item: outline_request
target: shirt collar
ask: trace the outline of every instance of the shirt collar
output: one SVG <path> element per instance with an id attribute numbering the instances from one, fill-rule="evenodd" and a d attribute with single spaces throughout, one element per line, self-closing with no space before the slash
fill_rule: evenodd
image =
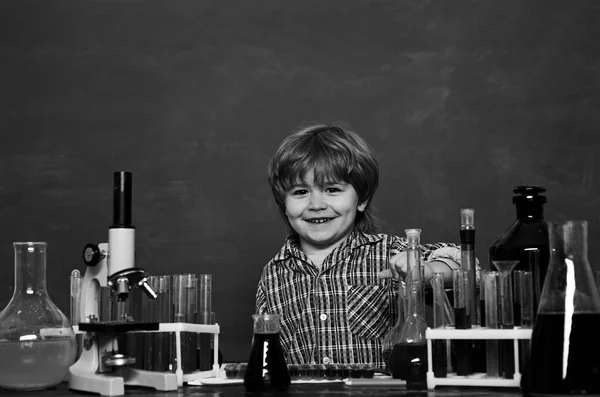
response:
<path id="1" fill-rule="evenodd" d="M 346 252 L 341 256 L 345 256 L 357 248 L 366 245 L 372 244 L 379 241 L 384 237 L 380 234 L 368 234 L 355 229 L 345 241 L 332 252 L 339 252 L 337 253 Z M 284 261 L 291 257 L 295 257 L 306 261 L 307 257 L 301 249 L 299 239 L 297 234 L 293 233 L 287 236 L 285 245 L 282 248 L 274 258 L 274 262 Z"/>

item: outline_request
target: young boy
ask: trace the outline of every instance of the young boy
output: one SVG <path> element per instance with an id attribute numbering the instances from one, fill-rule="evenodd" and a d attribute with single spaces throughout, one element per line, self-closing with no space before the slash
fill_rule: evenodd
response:
<path id="1" fill-rule="evenodd" d="M 360 363 L 384 367 L 381 342 L 384 335 L 393 325 L 396 309 L 392 279 L 406 275 L 406 238 L 377 232 L 377 221 L 371 211 L 371 203 L 379 182 L 379 165 L 371 149 L 363 139 L 352 131 L 336 125 L 315 125 L 292 134 L 283 141 L 269 164 L 268 176 L 275 200 L 291 231 L 282 250 L 264 267 L 258 286 L 256 301 L 257 313 L 281 314 L 281 340 L 288 364 L 347 364 Z M 438 243 L 421 246 L 426 280 L 435 272 L 443 272 L 450 281 L 452 269 L 459 268 L 460 250 L 453 244 Z"/>

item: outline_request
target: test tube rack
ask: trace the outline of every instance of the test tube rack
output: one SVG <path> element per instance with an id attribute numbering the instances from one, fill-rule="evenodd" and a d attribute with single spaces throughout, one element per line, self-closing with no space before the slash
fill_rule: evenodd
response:
<path id="1" fill-rule="evenodd" d="M 176 376 L 178 387 L 182 387 L 185 383 L 196 380 L 215 377 L 219 376 L 218 352 L 219 348 L 219 338 L 220 328 L 218 324 L 209 324 L 175 323 L 160 323 L 158 330 L 148 331 L 128 331 L 131 333 L 141 333 L 160 332 L 175 333 L 176 349 L 176 367 L 174 372 Z M 189 373 L 184 373 L 182 367 L 181 336 L 181 332 L 202 333 L 214 334 L 213 347 L 214 352 L 213 357 L 213 369 L 204 371 L 196 371 Z M 75 333 L 79 334 L 84 332 L 78 330 L 78 326 L 73 326 Z M 134 368 L 130 370 L 136 372 Z"/>
<path id="2" fill-rule="evenodd" d="M 470 329 L 456 329 L 450 326 L 443 328 L 428 328 L 426 332 L 428 359 L 428 366 L 427 381 L 428 389 L 433 389 L 437 386 L 468 386 L 491 387 L 520 387 L 521 373 L 519 366 L 519 340 L 524 340 L 531 339 L 532 329 L 527 329 L 516 327 L 509 329 L 491 329 L 483 327 L 474 327 Z M 477 339 L 486 340 L 513 340 L 514 344 L 514 357 L 515 361 L 514 365 L 515 371 L 513 379 L 507 379 L 499 377 L 490 377 L 483 373 L 477 373 L 467 376 L 459 376 L 454 373 L 448 373 L 446 377 L 435 377 L 433 370 L 433 357 L 432 340 L 438 340 L 440 339 L 449 341 L 454 340 L 473 340 Z"/>

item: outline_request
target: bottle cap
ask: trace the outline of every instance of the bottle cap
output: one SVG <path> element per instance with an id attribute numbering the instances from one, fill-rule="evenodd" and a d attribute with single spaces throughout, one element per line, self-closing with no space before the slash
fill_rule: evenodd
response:
<path id="1" fill-rule="evenodd" d="M 408 246 L 412 247 L 417 246 L 420 244 L 420 239 L 421 229 L 405 229 L 405 230 Z"/>
<path id="2" fill-rule="evenodd" d="M 470 227 L 474 228 L 474 213 L 475 213 L 474 209 L 470 208 L 464 208 L 460 210 L 461 212 L 461 226 L 466 227 Z"/>
<path id="3" fill-rule="evenodd" d="M 543 204 L 547 202 L 547 198 L 542 193 L 546 192 L 545 188 L 541 186 L 534 186 L 536 185 L 528 186 L 523 185 L 514 187 L 513 192 L 518 195 L 513 197 L 513 203 L 516 204 L 534 203 L 535 204 Z"/>

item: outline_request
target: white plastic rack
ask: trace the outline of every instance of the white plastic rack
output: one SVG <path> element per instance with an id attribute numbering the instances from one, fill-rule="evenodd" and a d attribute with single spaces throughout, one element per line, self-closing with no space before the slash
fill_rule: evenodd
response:
<path id="1" fill-rule="evenodd" d="M 520 387 L 521 373 L 519 366 L 519 340 L 531 339 L 532 329 L 525 329 L 518 327 L 511 329 L 490 329 L 482 327 L 474 327 L 470 329 L 456 329 L 452 327 L 428 329 L 426 331 L 428 358 L 428 366 L 427 381 L 428 389 L 433 389 L 437 386 L 471 386 L 494 387 Z M 466 376 L 459 376 L 455 373 L 448 373 L 446 377 L 435 377 L 433 370 L 433 357 L 432 340 L 473 340 L 477 339 L 486 340 L 514 340 L 514 365 L 515 371 L 513 379 L 507 379 L 499 377 L 490 377 L 483 373 L 476 373 Z"/>

